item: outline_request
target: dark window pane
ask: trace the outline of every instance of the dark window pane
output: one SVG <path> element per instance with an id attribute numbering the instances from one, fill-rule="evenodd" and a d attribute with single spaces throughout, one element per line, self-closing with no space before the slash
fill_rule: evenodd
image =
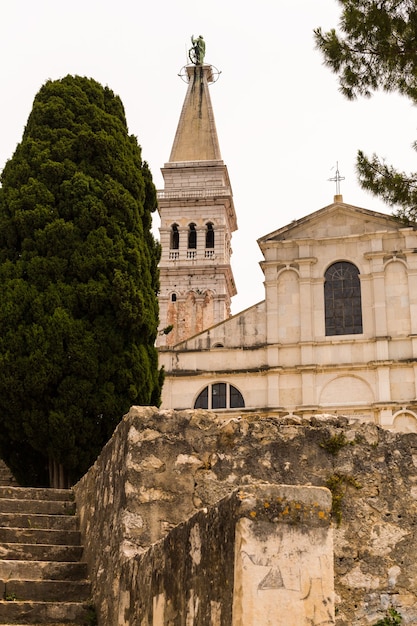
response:
<path id="1" fill-rule="evenodd" d="M 230 388 L 230 408 L 237 408 L 244 407 L 245 405 L 244 400 L 242 395 L 238 389 L 231 385 Z"/>
<path id="2" fill-rule="evenodd" d="M 175 223 L 172 227 L 171 233 L 171 237 L 170 248 L 175 250 L 179 249 L 179 234 L 178 227 Z"/>
<path id="3" fill-rule="evenodd" d="M 363 332 L 362 321 L 361 296 L 359 274 L 358 268 L 353 264 L 346 262 L 337 262 L 328 268 L 325 274 L 324 294 L 325 306 L 325 327 L 327 336 L 347 334 L 357 334 Z"/>
<path id="4" fill-rule="evenodd" d="M 190 224 L 189 226 L 188 241 L 188 248 L 191 249 L 196 249 L 197 245 L 197 234 L 195 224 Z"/>
<path id="5" fill-rule="evenodd" d="M 201 409 L 208 409 L 208 387 L 206 387 L 206 388 L 202 390 L 196 400 L 194 407 L 196 409 L 200 408 Z"/>
<path id="6" fill-rule="evenodd" d="M 212 409 L 217 409 L 226 408 L 226 383 L 217 383 L 212 385 Z"/>
<path id="7" fill-rule="evenodd" d="M 207 224 L 206 237 L 206 248 L 210 248 L 210 249 L 214 248 L 214 235 L 213 224 L 209 223 Z"/>

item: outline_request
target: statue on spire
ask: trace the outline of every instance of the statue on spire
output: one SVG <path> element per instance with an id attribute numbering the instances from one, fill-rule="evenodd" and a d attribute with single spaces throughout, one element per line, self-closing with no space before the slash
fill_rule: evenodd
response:
<path id="1" fill-rule="evenodd" d="M 195 39 L 192 35 L 191 38 L 192 46 L 189 51 L 189 57 L 191 62 L 195 65 L 202 65 L 204 61 L 205 51 L 206 45 L 202 35 Z"/>

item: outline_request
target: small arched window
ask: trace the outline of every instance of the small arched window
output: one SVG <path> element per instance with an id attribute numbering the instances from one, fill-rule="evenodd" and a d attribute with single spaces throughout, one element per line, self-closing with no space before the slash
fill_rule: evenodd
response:
<path id="1" fill-rule="evenodd" d="M 171 227 L 170 245 L 170 249 L 174 250 L 178 250 L 179 248 L 179 234 L 178 225 L 174 223 Z"/>
<path id="2" fill-rule="evenodd" d="M 245 405 L 243 397 L 240 391 L 235 387 L 227 383 L 213 383 L 202 390 L 195 401 L 194 408 L 209 409 L 243 408 Z"/>
<path id="3" fill-rule="evenodd" d="M 325 332 L 326 336 L 354 334 L 359 334 L 363 332 L 361 298 L 361 288 L 358 268 L 351 263 L 343 261 L 335 263 L 328 268 L 325 274 L 324 292 L 325 306 Z"/>
<path id="4" fill-rule="evenodd" d="M 189 223 L 188 240 L 188 248 L 191 249 L 196 249 L 197 247 L 197 238 L 196 225 L 192 222 L 190 225 Z"/>
<path id="5" fill-rule="evenodd" d="M 214 233 L 213 224 L 211 223 L 207 223 L 206 226 L 206 240 L 205 247 L 209 249 L 215 248 L 214 247 Z"/>
<path id="6" fill-rule="evenodd" d="M 176 293 L 172 293 L 171 296 L 171 302 L 176 302 L 177 300 L 177 295 Z"/>

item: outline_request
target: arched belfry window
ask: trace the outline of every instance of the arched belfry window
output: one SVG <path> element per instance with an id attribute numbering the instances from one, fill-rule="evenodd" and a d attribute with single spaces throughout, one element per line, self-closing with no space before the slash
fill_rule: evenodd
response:
<path id="1" fill-rule="evenodd" d="M 191 249 L 196 249 L 197 247 L 197 238 L 196 225 L 192 222 L 190 225 L 189 223 L 188 240 L 188 248 Z"/>
<path id="2" fill-rule="evenodd" d="M 361 288 L 358 268 L 351 263 L 344 261 L 340 261 L 335 263 L 328 268 L 325 274 L 324 292 L 325 306 L 325 336 L 353 334 L 363 333 L 362 317 L 361 294 Z"/>
<path id="3" fill-rule="evenodd" d="M 209 249 L 215 248 L 214 247 L 214 233 L 213 224 L 209 222 L 209 223 L 206 224 L 206 238 L 205 247 Z"/>
<path id="4" fill-rule="evenodd" d="M 179 248 L 179 234 L 178 225 L 174 223 L 171 227 L 170 248 L 170 249 L 174 250 L 178 250 Z"/>
<path id="5" fill-rule="evenodd" d="M 240 391 L 235 387 L 227 383 L 214 383 L 204 388 L 199 394 L 193 408 L 210 409 L 243 408 L 245 405 L 243 397 Z"/>

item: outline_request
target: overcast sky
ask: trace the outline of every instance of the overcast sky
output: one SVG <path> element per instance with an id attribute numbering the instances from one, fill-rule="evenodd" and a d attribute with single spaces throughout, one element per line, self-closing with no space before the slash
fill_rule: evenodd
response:
<path id="1" fill-rule="evenodd" d="M 345 202 L 377 211 L 390 212 L 389 208 L 359 188 L 355 174 L 355 154 L 359 148 L 370 154 L 374 152 L 402 170 L 414 170 L 415 153 L 410 145 L 417 139 L 416 112 L 408 101 L 395 95 L 377 95 L 370 100 L 346 101 L 338 91 L 337 78 L 323 65 L 320 53 L 314 49 L 313 28 L 321 26 L 326 30 L 337 25 L 340 13 L 336 0 L 264 0 L 244 5 L 241 0 L 156 0 L 145 2 L 134 0 L 71 0 L 4 0 L 2 8 L 0 131 L 0 170 L 11 156 L 20 140 L 36 93 L 45 81 L 73 74 L 91 77 L 112 89 L 124 102 L 130 133 L 137 135 L 145 159 L 150 165 L 157 188 L 163 187 L 160 169 L 168 160 L 187 87 L 177 75 L 187 62 L 186 54 L 192 35 L 203 35 L 206 41 L 206 62 L 215 66 L 221 73 L 218 81 L 210 87 L 222 157 L 228 167 L 233 189 L 239 229 L 234 235 L 232 263 L 238 291 L 233 303 L 234 314 L 264 298 L 263 275 L 258 265 L 261 255 L 256 239 L 331 203 L 335 192 L 335 185 L 327 180 L 334 175 L 337 160 L 341 176 L 345 176 L 341 190 Z"/>

